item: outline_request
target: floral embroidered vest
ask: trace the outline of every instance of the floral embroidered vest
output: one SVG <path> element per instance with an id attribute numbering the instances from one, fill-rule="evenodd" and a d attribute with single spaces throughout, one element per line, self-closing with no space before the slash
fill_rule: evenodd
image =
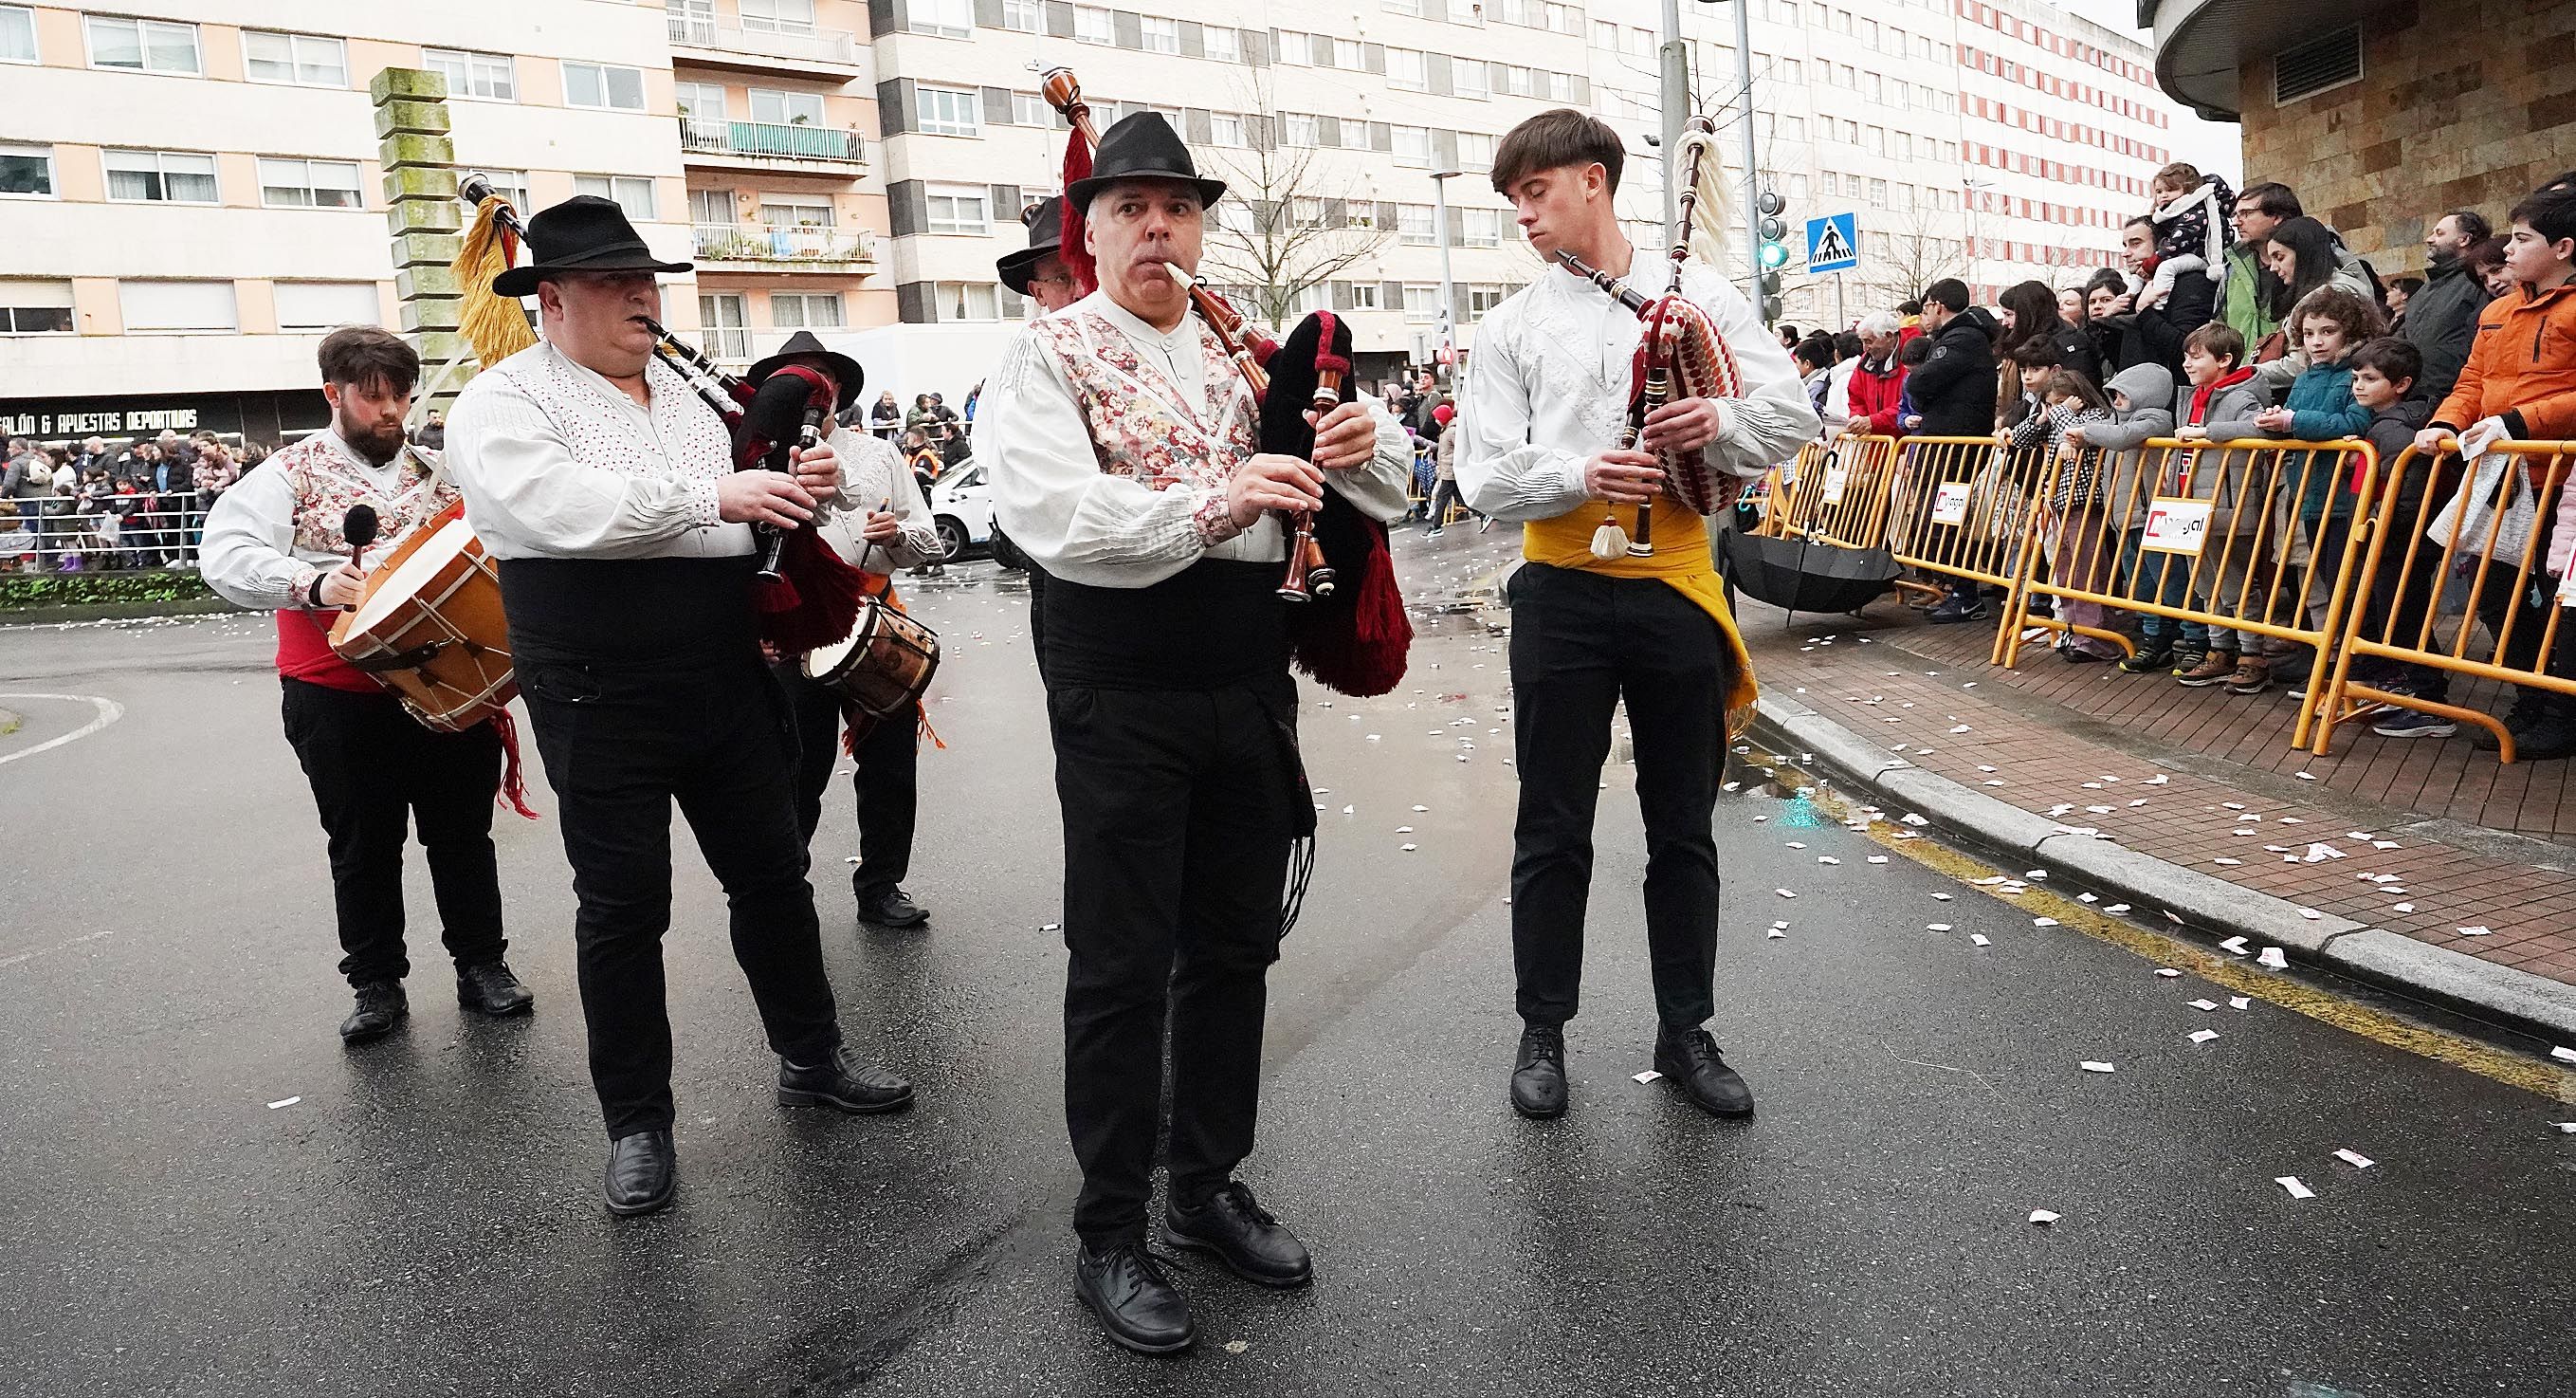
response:
<path id="1" fill-rule="evenodd" d="M 273 453 L 262 469 L 283 471 L 294 492 L 294 546 L 301 550 L 347 554 L 342 524 L 349 509 L 363 502 L 376 510 L 380 524 L 371 557 L 396 544 L 461 498 L 455 484 L 431 472 L 432 455 L 416 447 L 401 456 L 402 470 L 389 494 L 320 432 Z"/>
<path id="2" fill-rule="evenodd" d="M 1180 485 L 1204 486 L 1221 493 L 1240 462 L 1257 452 L 1257 413 L 1248 391 L 1211 330 L 1193 321 L 1204 362 L 1202 402 L 1185 404 L 1183 390 L 1143 358 L 1125 334 L 1099 313 L 1086 312 L 1042 318 L 1031 326 L 1061 364 L 1094 439 L 1095 454 L 1104 473 L 1129 477 L 1157 491 Z"/>

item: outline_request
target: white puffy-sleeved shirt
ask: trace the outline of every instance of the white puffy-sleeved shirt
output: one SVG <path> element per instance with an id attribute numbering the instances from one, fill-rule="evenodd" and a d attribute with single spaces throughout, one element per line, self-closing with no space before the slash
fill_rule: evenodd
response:
<path id="1" fill-rule="evenodd" d="M 839 477 L 834 497 L 824 503 L 813 524 L 821 536 L 846 561 L 880 574 L 939 561 L 945 553 L 916 476 L 890 442 L 846 428 L 837 428 L 828 439 L 838 463 Z M 866 515 L 884 505 L 898 518 L 898 533 L 892 541 L 870 547 L 862 537 Z"/>
<path id="2" fill-rule="evenodd" d="M 1272 513 L 1237 531 L 1222 506 L 1231 464 L 1152 484 L 1137 474 L 1106 470 L 1071 370 L 1057 346 L 1092 335 L 1116 335 L 1140 368 L 1133 391 L 1173 399 L 1162 407 L 1203 430 L 1180 449 L 1198 452 L 1206 441 L 1239 441 L 1234 432 L 1255 410 L 1247 389 L 1211 377 L 1232 375 L 1209 330 L 1192 314 L 1165 332 L 1127 311 L 1101 291 L 1034 322 L 1014 341 L 981 398 L 973 433 L 973 457 L 989 464 L 996 517 L 1013 542 L 1054 576 L 1095 586 L 1137 588 L 1171 578 L 1202 558 L 1248 561 L 1285 560 L 1285 531 Z M 1368 399 L 1377 431 L 1375 453 L 1363 467 L 1324 473 L 1328 487 L 1380 522 L 1401 517 L 1411 468 L 1409 440 L 1383 406 Z"/>
<path id="3" fill-rule="evenodd" d="M 1486 314 L 1478 327 L 1460 419 L 1451 430 L 1465 430 L 1454 476 L 1470 509 L 1508 522 L 1553 519 L 1583 504 L 1586 461 L 1614 447 L 1624 423 L 1641 321 L 1609 294 L 1560 267 L 1553 267 Z M 1681 293 L 1704 311 L 1736 359 L 1745 394 L 1718 401 L 1720 433 L 1704 450 L 1711 467 L 1748 478 L 1791 458 L 1821 427 L 1791 358 L 1737 289 L 1715 269 L 1693 260 L 1680 265 Z M 1674 262 L 1637 248 L 1631 262 L 1631 283 L 1651 297 L 1670 287 Z"/>
<path id="4" fill-rule="evenodd" d="M 724 421 L 679 375 L 656 359 L 645 364 L 649 405 L 639 405 L 608 380 L 542 342 L 477 375 L 460 397 L 448 422 L 445 464 L 466 497 L 468 522 L 493 558 L 561 557 L 636 558 L 738 556 L 753 552 L 751 526 L 719 520 L 716 486 L 732 470 L 730 438 Z"/>
<path id="5" fill-rule="evenodd" d="M 327 428 L 277 452 L 217 498 L 208 514 L 201 546 L 200 572 L 210 587 L 238 606 L 268 610 L 307 606 L 311 581 L 351 555 L 341 531 L 343 516 L 362 503 L 378 514 L 379 534 L 368 555 L 370 564 L 455 500 L 455 490 L 434 468 L 434 453 L 409 445 L 383 466 L 370 462 Z"/>

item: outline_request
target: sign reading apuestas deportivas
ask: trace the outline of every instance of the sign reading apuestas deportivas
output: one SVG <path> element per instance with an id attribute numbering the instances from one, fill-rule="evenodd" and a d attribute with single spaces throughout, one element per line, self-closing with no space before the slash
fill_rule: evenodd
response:
<path id="1" fill-rule="evenodd" d="M 0 435 L 38 437 L 157 433 L 164 430 L 190 432 L 199 426 L 199 409 L 191 407 L 177 408 L 138 407 L 129 409 L 20 412 L 0 414 Z"/>

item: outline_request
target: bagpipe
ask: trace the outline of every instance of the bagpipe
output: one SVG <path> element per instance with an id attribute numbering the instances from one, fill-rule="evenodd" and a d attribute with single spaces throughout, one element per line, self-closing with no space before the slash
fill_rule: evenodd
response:
<path id="1" fill-rule="evenodd" d="M 1413 633 L 1394 573 L 1385 527 L 1328 487 L 1322 508 L 1287 515 L 1288 559 L 1277 595 L 1290 605 L 1291 656 L 1297 668 L 1329 688 L 1358 698 L 1387 694 L 1402 680 Z M 1193 310 L 1215 335 L 1258 406 L 1258 451 L 1312 460 L 1317 422 L 1341 403 L 1356 401 L 1350 325 L 1330 312 L 1312 312 L 1280 343 L 1259 334 L 1228 301 L 1174 264 L 1165 268 L 1188 293 Z M 1043 95 L 1072 128 L 1062 172 L 1066 188 L 1091 174 L 1090 148 L 1098 140 L 1072 69 L 1058 65 L 1043 74 Z M 1083 246 L 1082 213 L 1067 201 L 1061 254 L 1083 295 L 1096 288 L 1096 268 Z"/>
<path id="2" fill-rule="evenodd" d="M 1600 287 L 1638 317 L 1644 327 L 1633 359 L 1630 398 L 1617 449 L 1635 451 L 1647 418 L 1665 404 L 1690 398 L 1741 397 L 1742 379 L 1734 355 L 1703 310 L 1681 293 L 1681 269 L 1699 243 L 1703 258 L 1714 255 L 1714 239 L 1723 219 L 1720 192 L 1702 181 L 1715 178 L 1719 163 L 1710 153 L 1715 128 L 1706 116 L 1694 116 L 1688 124 L 1679 152 L 1687 170 L 1671 240 L 1671 289 L 1651 299 L 1561 247 L 1554 255 L 1567 269 Z M 1742 480 L 1711 467 L 1703 449 L 1657 452 L 1666 492 L 1696 514 L 1707 515 L 1731 503 L 1742 487 Z M 1608 506 L 1590 550 L 1598 559 L 1650 556 L 1652 502 L 1636 507 L 1636 529 L 1625 532 Z"/>
<path id="3" fill-rule="evenodd" d="M 784 365 L 757 385 L 730 373 L 647 316 L 635 318 L 656 338 L 651 351 L 726 421 L 731 440 L 733 469 L 792 471 L 798 451 L 818 445 L 836 407 L 832 387 L 823 376 L 801 365 Z M 810 528 L 783 528 L 755 525 L 762 553 L 754 591 L 761 637 L 786 655 L 825 648 L 850 636 L 872 587 L 871 576 L 844 560 Z M 461 327 L 487 366 L 534 342 L 520 305 L 491 291 L 491 277 L 510 266 L 526 230 L 517 211 L 478 172 L 459 180 L 459 196 L 479 210 L 456 263 L 467 297 Z"/>

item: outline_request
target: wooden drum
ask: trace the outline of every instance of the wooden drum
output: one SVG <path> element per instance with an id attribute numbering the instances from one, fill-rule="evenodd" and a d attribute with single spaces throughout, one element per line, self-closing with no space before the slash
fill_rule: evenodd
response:
<path id="1" fill-rule="evenodd" d="M 339 657 L 386 685 L 421 723 L 449 732 L 471 728 L 507 705 L 516 693 L 498 573 L 462 516 L 419 530 L 395 549 L 367 577 L 358 607 L 335 620 L 328 637 Z"/>
<path id="2" fill-rule="evenodd" d="M 904 612 L 873 598 L 863 604 L 849 638 L 806 654 L 803 673 L 872 718 L 883 719 L 910 711 L 921 699 L 937 669 L 940 652 L 937 634 Z"/>

